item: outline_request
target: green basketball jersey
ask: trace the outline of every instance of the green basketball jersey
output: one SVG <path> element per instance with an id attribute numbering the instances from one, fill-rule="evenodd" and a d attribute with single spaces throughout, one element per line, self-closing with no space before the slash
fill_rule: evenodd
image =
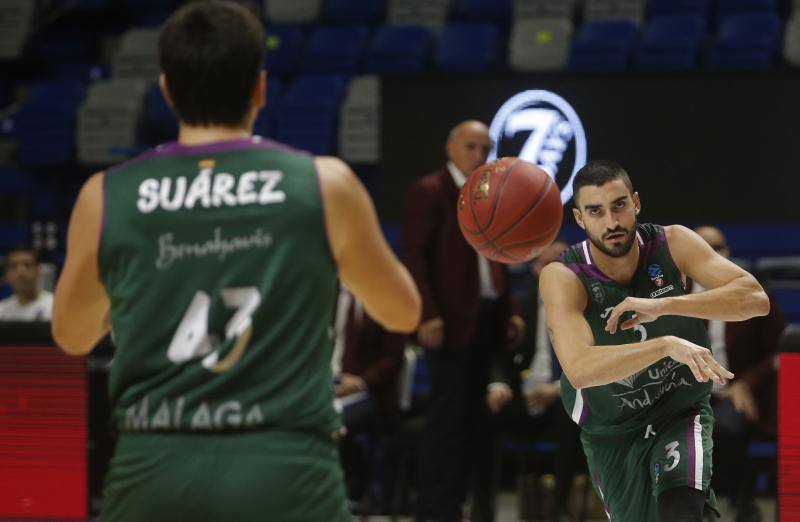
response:
<path id="1" fill-rule="evenodd" d="M 596 346 L 627 344 L 668 335 L 680 337 L 705 347 L 710 346 L 704 322 L 700 319 L 677 316 L 666 316 L 626 331 L 619 329 L 612 335 L 604 330 L 610 311 L 628 296 L 643 298 L 660 298 L 686 294 L 682 277 L 671 256 L 663 227 L 651 224 L 642 224 L 637 227 L 636 238 L 641 252 L 636 272 L 630 284 L 625 285 L 615 282 L 600 271 L 591 256 L 588 239 L 571 247 L 564 254 L 561 261 L 577 275 L 586 289 L 588 299 L 584 315 L 591 328 Z M 573 388 L 566 377 L 562 375 L 562 399 L 567 412 L 587 434 L 612 434 L 643 430 L 650 424 L 669 418 L 708 400 L 712 386 L 712 382 L 700 383 L 696 381 L 688 366 L 667 357 L 622 380 L 607 385 L 577 389 Z M 620 324 L 633 315 L 629 312 L 620 320 Z"/>
<path id="2" fill-rule="evenodd" d="M 111 318 L 116 349 L 109 384 L 114 426 L 120 432 L 219 432 L 273 427 L 331 433 L 340 427 L 333 405 L 331 369 L 332 343 L 330 333 L 338 276 L 327 240 L 322 198 L 312 157 L 258 137 L 199 146 L 168 144 L 105 173 L 104 216 L 99 261 L 101 276 L 111 300 Z"/>

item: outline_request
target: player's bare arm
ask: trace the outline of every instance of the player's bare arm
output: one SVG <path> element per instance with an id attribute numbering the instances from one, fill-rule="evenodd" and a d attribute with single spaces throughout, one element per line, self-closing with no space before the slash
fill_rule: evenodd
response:
<path id="1" fill-rule="evenodd" d="M 374 319 L 388 330 L 396 332 L 412 332 L 417 328 L 421 313 L 421 298 L 412 277 L 392 252 L 381 231 L 374 207 L 364 187 L 346 164 L 337 158 L 321 157 L 315 160 L 322 188 L 328 234 L 331 246 L 341 279 Z"/>
<path id="2" fill-rule="evenodd" d="M 659 337 L 642 342 L 600 347 L 595 346 L 591 329 L 583 314 L 587 301 L 586 291 L 576 276 L 566 267 L 559 263 L 552 263 L 543 269 L 540 278 L 540 291 L 545 305 L 548 326 L 555 351 L 565 374 L 575 389 L 608 384 L 626 377 L 668 356 L 680 362 L 687 364 L 698 381 L 705 382 L 711 379 L 721 383 L 734 376 L 713 359 L 709 350 L 685 340 L 672 336 Z"/>
<path id="3" fill-rule="evenodd" d="M 52 324 L 52 332 L 54 340 L 66 353 L 73 355 L 85 355 L 110 331 L 109 312 L 110 302 L 99 275 L 98 258 L 98 250 L 102 224 L 103 202 L 103 172 L 92 176 L 84 185 L 79 195 L 71 216 L 68 232 L 66 261 L 55 291 Z"/>
<path id="4" fill-rule="evenodd" d="M 763 289 L 753 276 L 732 262 L 717 253 L 698 235 L 688 228 L 678 225 L 664 227 L 672 256 L 679 270 L 707 290 L 703 292 L 657 299 L 627 298 L 616 307 L 609 316 L 606 329 L 612 333 L 616 331 L 618 322 L 625 311 L 633 311 L 636 315 L 621 324 L 622 329 L 631 328 L 637 324 L 650 322 L 664 315 L 679 315 L 711 320 L 740 321 L 756 316 L 763 316 L 769 313 L 769 300 Z"/>

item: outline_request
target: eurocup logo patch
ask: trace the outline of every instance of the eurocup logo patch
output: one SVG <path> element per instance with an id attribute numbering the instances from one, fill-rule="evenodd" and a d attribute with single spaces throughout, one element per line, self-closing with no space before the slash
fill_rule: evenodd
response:
<path id="1" fill-rule="evenodd" d="M 664 277 L 662 267 L 658 264 L 651 264 L 647 269 L 652 282 L 658 287 L 662 287 L 664 283 Z"/>
<path id="2" fill-rule="evenodd" d="M 572 198 L 572 184 L 575 174 L 587 161 L 587 139 L 581 120 L 572 106 L 562 97 L 552 92 L 544 90 L 529 90 L 517 94 L 504 103 L 493 119 L 490 128 L 490 136 L 493 142 L 493 148 L 487 161 L 491 161 L 500 157 L 513 156 L 538 165 L 552 177 L 561 189 L 561 199 L 564 204 Z"/>

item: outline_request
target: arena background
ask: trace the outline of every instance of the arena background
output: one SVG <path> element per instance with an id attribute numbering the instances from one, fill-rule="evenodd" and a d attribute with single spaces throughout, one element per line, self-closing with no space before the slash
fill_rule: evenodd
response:
<path id="1" fill-rule="evenodd" d="M 635 70 L 633 47 L 621 71 L 596 73 L 561 72 L 513 73 L 504 56 L 512 24 L 511 0 L 421 0 L 428 25 L 477 21 L 496 25 L 497 54 L 480 65 L 483 73 L 449 69 L 431 40 L 416 72 L 404 75 L 374 69 L 372 43 L 358 27 L 362 45 L 352 56 L 325 54 L 348 39 L 321 33 L 332 26 L 364 25 L 375 34 L 394 22 L 392 7 L 403 1 L 307 0 L 243 0 L 261 13 L 268 27 L 269 104 L 255 126 L 258 133 L 319 154 L 339 154 L 349 161 L 372 193 L 389 240 L 397 245 L 404 192 L 415 179 L 443 165 L 446 132 L 465 117 L 490 122 L 504 102 L 519 92 L 540 88 L 560 95 L 574 107 L 586 130 L 588 158 L 615 158 L 628 169 L 644 202 L 643 221 L 721 225 L 738 260 L 771 282 L 789 323 L 800 324 L 800 226 L 800 131 L 800 62 L 776 47 L 766 63 L 735 72 L 718 70 L 706 60 L 717 41 L 717 24 L 724 15 L 765 9 L 777 17 L 788 42 L 800 1 L 782 0 L 640 1 L 640 33 L 669 3 L 705 8 L 703 36 L 689 71 L 648 73 Z M 26 240 L 41 248 L 51 271 L 45 274 L 52 286 L 64 257 L 66 223 L 79 186 L 92 173 L 175 137 L 176 123 L 154 84 L 157 71 L 153 32 L 182 0 L 1 0 L 0 5 L 0 250 Z M 106 380 L 113 349 L 106 342 L 86 360 L 64 357 L 51 341 L 48 325 L 0 325 L 0 519 L 81 519 L 95 512 L 111 444 L 107 428 Z M 800 520 L 800 482 L 796 458 L 800 444 L 799 388 L 800 356 L 784 352 L 780 361 L 781 431 L 779 441 L 754 448 L 762 465 L 758 494 L 778 503 L 785 520 Z M 379 104 L 346 96 L 348 81 L 358 74 L 381 73 Z M 350 155 L 346 139 L 348 110 L 361 109 L 360 138 L 378 140 L 380 147 L 360 155 Z M 571 241 L 581 237 L 567 204 L 564 233 Z M 527 137 L 522 133 L 502 144 L 500 155 L 512 155 Z M 574 9 L 570 14 L 576 36 L 588 17 Z M 575 162 L 575 148 L 566 149 L 561 168 L 569 170 Z M 119 110 L 124 118 L 104 119 L 92 110 Z M 800 343 L 789 335 L 785 348 L 796 350 Z M 311 5 L 313 14 L 286 19 Z M 93 96 L 102 85 L 112 97 Z M 0 298 L 10 293 L 7 285 L 0 285 Z M 429 18 L 442 5 L 440 20 Z M 360 13 L 354 6 L 375 9 Z"/>

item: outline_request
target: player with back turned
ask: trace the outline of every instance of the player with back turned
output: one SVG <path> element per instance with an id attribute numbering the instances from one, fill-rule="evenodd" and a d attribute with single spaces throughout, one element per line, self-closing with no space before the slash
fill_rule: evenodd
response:
<path id="1" fill-rule="evenodd" d="M 319 522 L 350 521 L 335 441 L 341 422 L 333 407 L 330 334 L 338 276 L 363 304 L 366 311 L 389 331 L 409 332 L 417 328 L 421 300 L 412 279 L 385 243 L 369 196 L 348 167 L 336 158 L 311 156 L 251 135 L 257 113 L 265 104 L 266 75 L 262 69 L 264 41 L 262 24 L 246 9 L 231 2 L 188 3 L 168 20 L 160 35 L 161 89 L 180 119 L 179 140 L 90 178 L 80 193 L 70 223 L 65 266 L 55 294 L 53 336 L 69 354 L 84 355 L 112 328 L 116 346 L 109 386 L 117 445 L 105 486 L 103 521 L 227 521 L 267 520 Z"/>
<path id="2" fill-rule="evenodd" d="M 609 520 L 624 522 L 701 522 L 705 505 L 716 511 L 715 497 L 710 489 L 713 415 L 709 402 L 712 383 L 734 377 L 712 358 L 703 320 L 738 321 L 768 313 L 770 304 L 762 288 L 751 275 L 713 251 L 697 234 L 684 227 L 636 223 L 642 205 L 624 168 L 610 161 L 591 161 L 579 171 L 574 180 L 575 218 L 589 238 L 567 250 L 560 262 L 549 264 L 541 274 L 540 287 L 554 348 L 562 367 L 562 398 L 568 413 L 581 427 L 583 444 L 594 485 L 605 506 Z M 686 276 L 699 283 L 708 291 L 691 295 L 685 292 Z"/>

